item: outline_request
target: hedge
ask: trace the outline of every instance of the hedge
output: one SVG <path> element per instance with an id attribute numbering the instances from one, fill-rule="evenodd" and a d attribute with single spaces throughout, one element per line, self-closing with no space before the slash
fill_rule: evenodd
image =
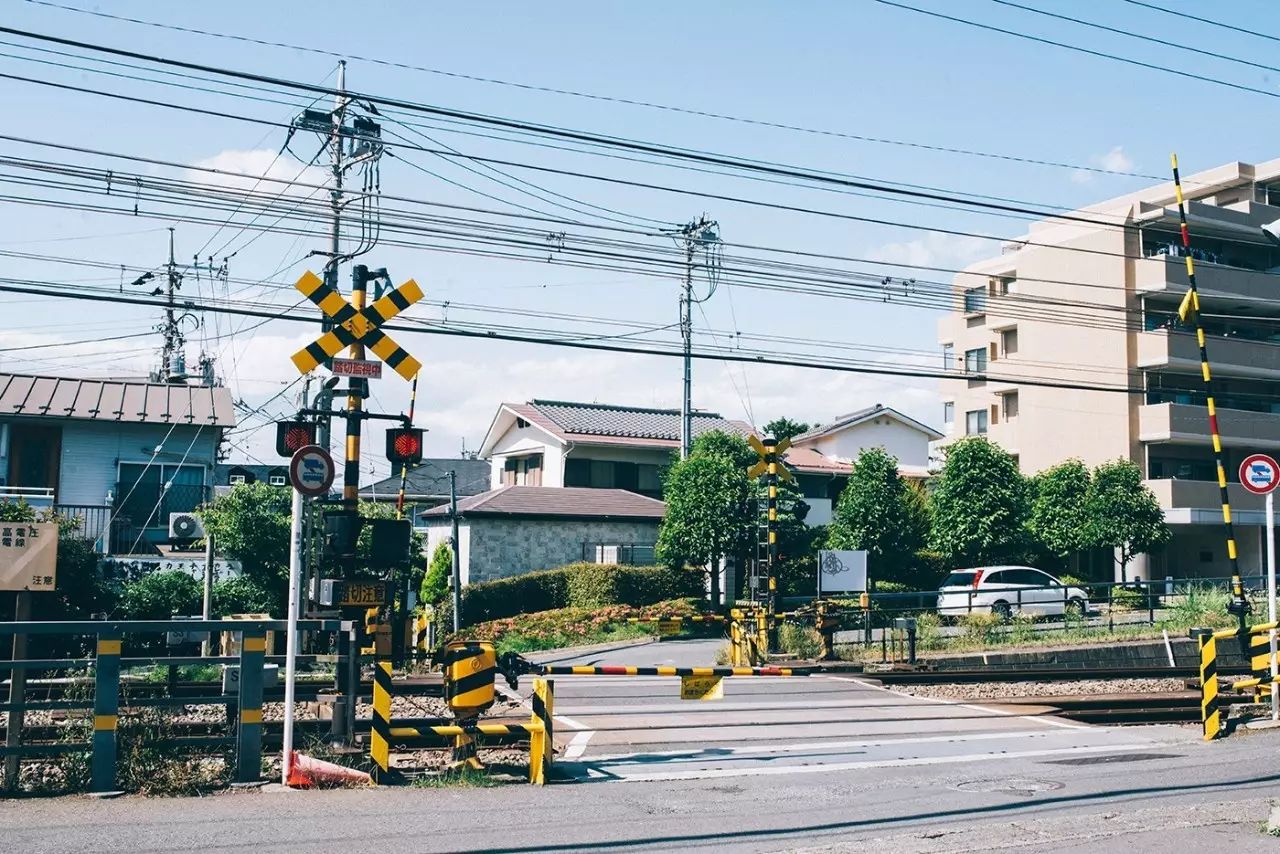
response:
<path id="1" fill-rule="evenodd" d="M 703 574 L 697 571 L 605 564 L 577 563 L 551 570 L 533 572 L 493 581 L 467 585 L 462 592 L 464 624 L 468 625 L 530 613 L 569 607 L 582 608 L 598 608 L 613 605 L 643 606 L 666 600 L 704 595 Z M 438 610 L 441 625 L 451 625 L 452 605 L 447 599 Z"/>

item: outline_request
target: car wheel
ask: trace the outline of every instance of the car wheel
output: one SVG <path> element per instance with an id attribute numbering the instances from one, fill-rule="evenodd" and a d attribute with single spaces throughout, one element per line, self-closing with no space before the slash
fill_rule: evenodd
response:
<path id="1" fill-rule="evenodd" d="M 991 613 L 999 618 L 1003 621 L 1007 621 L 1011 620 L 1013 614 L 1011 605 L 1007 602 L 1001 601 L 997 601 L 991 605 Z"/>
<path id="2" fill-rule="evenodd" d="M 1064 611 L 1067 616 L 1074 618 L 1082 619 L 1087 616 L 1087 605 L 1085 600 L 1078 598 L 1072 598 L 1064 605 Z"/>

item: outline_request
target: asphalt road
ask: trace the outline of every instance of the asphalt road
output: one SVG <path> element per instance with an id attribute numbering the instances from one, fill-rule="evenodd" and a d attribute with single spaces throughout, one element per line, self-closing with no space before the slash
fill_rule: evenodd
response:
<path id="1" fill-rule="evenodd" d="M 684 704 L 677 699 L 676 680 L 568 677 L 557 679 L 558 743 L 575 757 L 557 762 L 563 781 L 540 789 L 521 784 L 488 789 L 398 789 L 317 792 L 250 791 L 199 799 L 98 801 L 82 798 L 0 802 L 0 841 L 5 851 L 38 852 L 275 852 L 608 851 L 669 850 L 942 852 L 1009 850 L 1045 852 L 1233 850 L 1280 850 L 1280 842 L 1257 832 L 1280 783 L 1274 760 L 1280 732 L 1245 732 L 1205 745 L 1191 727 L 1095 728 L 905 697 L 856 681 L 832 678 L 728 680 L 725 700 Z M 597 662 L 707 664 L 711 645 L 662 643 L 590 657 Z"/>

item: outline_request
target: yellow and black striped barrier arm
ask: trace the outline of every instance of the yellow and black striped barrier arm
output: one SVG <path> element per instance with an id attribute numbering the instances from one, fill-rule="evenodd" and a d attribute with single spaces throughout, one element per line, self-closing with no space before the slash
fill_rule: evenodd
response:
<path id="1" fill-rule="evenodd" d="M 1178 309 L 1179 319 L 1184 322 L 1192 317 L 1199 350 L 1203 383 L 1206 394 L 1206 404 L 1221 502 L 1227 552 L 1230 564 L 1232 601 L 1227 609 L 1238 616 L 1242 642 L 1248 605 L 1243 590 L 1233 526 L 1223 448 L 1217 416 L 1214 388 L 1201 313 L 1184 198 L 1176 153 L 1170 155 L 1172 168 L 1189 288 Z"/>
<path id="2" fill-rule="evenodd" d="M 530 734 L 530 784 L 545 785 L 553 763 L 555 750 L 554 737 L 554 681 L 543 678 L 534 678 L 533 683 L 533 690 L 530 700 L 532 712 L 531 724 L 540 726 L 542 730 L 541 734 Z"/>
<path id="3" fill-rule="evenodd" d="M 721 667 L 628 666 L 536 665 L 536 672 L 546 676 L 561 675 L 637 676 L 686 677 L 801 677 L 811 675 L 817 668 L 727 666 Z"/>
<path id="4" fill-rule="evenodd" d="M 712 615 L 676 616 L 634 617 L 627 618 L 625 622 L 633 624 L 646 623 L 671 622 L 691 622 L 695 623 L 702 622 L 721 622 L 726 620 L 726 616 Z"/>

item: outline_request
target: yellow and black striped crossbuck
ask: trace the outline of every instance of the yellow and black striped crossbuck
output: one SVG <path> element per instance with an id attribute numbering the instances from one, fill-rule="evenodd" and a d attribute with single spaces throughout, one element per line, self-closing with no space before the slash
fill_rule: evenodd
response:
<path id="1" fill-rule="evenodd" d="M 292 360 L 301 373 L 305 374 L 351 345 L 361 343 L 407 380 L 411 380 L 421 369 L 420 363 L 379 328 L 423 297 L 423 292 L 414 280 L 410 280 L 390 291 L 371 305 L 358 310 L 344 297 L 319 277 L 308 270 L 294 286 L 334 321 L 335 325 L 314 342 L 293 355 Z"/>

